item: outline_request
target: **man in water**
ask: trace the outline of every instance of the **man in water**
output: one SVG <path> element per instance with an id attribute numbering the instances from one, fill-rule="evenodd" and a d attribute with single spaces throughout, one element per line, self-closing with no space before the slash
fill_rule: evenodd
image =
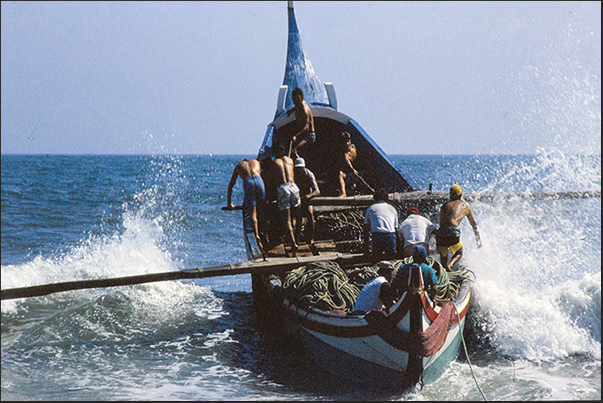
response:
<path id="1" fill-rule="evenodd" d="M 398 238 L 403 245 L 403 257 L 407 257 L 412 255 L 414 247 L 418 245 L 423 245 L 428 252 L 429 250 L 429 239 L 433 232 L 438 226 L 425 217 L 421 215 L 416 207 L 412 206 L 408 209 L 408 216 L 400 225 L 398 232 Z"/>
<path id="2" fill-rule="evenodd" d="M 460 235 L 460 231 L 459 226 L 463 218 L 467 217 L 475 235 L 478 248 L 482 246 L 480 237 L 475 219 L 471 210 L 461 199 L 462 195 L 462 191 L 460 185 L 452 185 L 449 192 L 451 200 L 443 205 L 440 209 L 439 228 L 436 233 L 436 243 L 437 249 L 440 255 L 440 261 L 447 271 L 451 271 L 452 267 L 461 259 L 463 250 Z M 448 258 L 448 250 L 453 254 L 450 262 L 446 263 Z"/>
<path id="3" fill-rule="evenodd" d="M 314 130 L 314 123 L 312 111 L 304 100 L 304 96 L 303 92 L 299 87 L 295 87 L 292 92 L 292 100 L 295 106 L 287 111 L 287 116 L 294 112 L 296 121 L 297 132 L 292 137 L 292 158 L 299 158 L 298 150 L 302 150 L 307 146 L 312 144 L 316 141 L 316 136 Z"/>
<path id="4" fill-rule="evenodd" d="M 369 232 L 372 237 L 372 252 L 374 261 L 392 258 L 396 251 L 396 233 L 398 226 L 398 213 L 395 207 L 387 202 L 389 196 L 386 188 L 379 188 L 373 195 L 375 203 L 366 210 L 364 225 L 364 240 L 366 253 L 369 253 Z M 381 254 L 386 254 L 383 259 Z"/>
<path id="5" fill-rule="evenodd" d="M 313 212 L 313 206 L 308 202 L 311 198 L 320 196 L 320 191 L 313 172 L 306 167 L 304 159 L 300 157 L 295 160 L 294 169 L 294 174 L 296 183 L 299 189 L 302 202 L 299 208 L 296 226 L 301 228 L 302 218 L 306 216 L 305 240 L 313 255 L 318 255 L 319 253 L 314 243 L 315 222 Z"/>
<path id="6" fill-rule="evenodd" d="M 227 208 L 232 210 L 234 207 L 232 203 L 232 190 L 239 176 L 243 181 L 244 196 L 243 207 L 249 214 L 252 222 L 255 239 L 265 261 L 266 259 L 265 252 L 259 235 L 258 224 L 258 211 L 257 206 L 264 202 L 265 190 L 264 183 L 261 176 L 261 171 L 260 164 L 256 159 L 249 160 L 245 158 L 235 166 L 228 188 L 227 195 Z"/>
<path id="7" fill-rule="evenodd" d="M 285 154 L 285 146 L 281 143 L 276 146 L 274 153 L 276 166 L 275 181 L 277 186 L 278 198 L 278 207 L 281 214 L 282 220 L 285 227 L 285 236 L 289 238 L 291 249 L 291 255 L 295 258 L 298 246 L 296 243 L 291 218 L 291 209 L 299 206 L 301 202 L 299 190 L 294 181 L 294 164 L 292 159 Z"/>

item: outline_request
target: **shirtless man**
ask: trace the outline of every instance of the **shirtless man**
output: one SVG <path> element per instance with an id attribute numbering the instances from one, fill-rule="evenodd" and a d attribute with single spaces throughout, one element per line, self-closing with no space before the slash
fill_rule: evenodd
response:
<path id="1" fill-rule="evenodd" d="M 258 246 L 262 254 L 263 259 L 266 260 L 266 255 L 261 241 L 259 235 L 258 227 L 257 206 L 261 204 L 264 200 L 265 194 L 265 190 L 264 183 L 260 175 L 261 173 L 260 163 L 256 160 L 244 159 L 238 163 L 234 169 L 228 188 L 227 195 L 227 208 L 232 210 L 234 207 L 231 201 L 232 197 L 232 190 L 239 176 L 243 181 L 244 197 L 243 208 L 247 210 L 252 220 L 254 235 Z"/>
<path id="2" fill-rule="evenodd" d="M 274 150 L 275 162 L 277 166 L 276 170 L 275 179 L 278 195 L 278 207 L 281 214 L 283 223 L 286 227 L 286 235 L 289 239 L 291 247 L 291 253 L 294 258 L 298 247 L 295 241 L 294 232 L 291 219 L 291 209 L 299 206 L 301 202 L 299 190 L 294 181 L 294 164 L 292 159 L 286 155 L 284 144 L 278 144 Z"/>
<path id="3" fill-rule="evenodd" d="M 295 87 L 292 92 L 292 100 L 295 106 L 291 109 L 287 111 L 287 116 L 294 112 L 298 130 L 292 137 L 293 146 L 292 149 L 292 158 L 298 158 L 299 156 L 297 150 L 305 147 L 314 143 L 316 139 L 316 136 L 314 130 L 314 123 L 312 111 L 304 100 L 304 96 L 303 92 L 299 87 Z"/>
<path id="4" fill-rule="evenodd" d="M 467 217 L 473 229 L 475 235 L 478 248 L 482 246 L 480 237 L 475 219 L 471 210 L 461 199 L 462 195 L 462 191 L 459 185 L 453 185 L 450 189 L 450 201 L 444 204 L 440 209 L 439 229 L 436 232 L 436 244 L 440 257 L 441 264 L 450 272 L 455 263 L 459 261 L 462 256 L 462 244 L 460 238 L 460 231 L 459 226 L 463 218 Z M 447 263 L 448 253 L 449 249 L 453 255 L 449 263 Z"/>
<path id="5" fill-rule="evenodd" d="M 297 213 L 296 225 L 301 227 L 302 218 L 306 216 L 305 240 L 313 255 L 320 255 L 314 243 L 315 225 L 313 210 L 313 206 L 309 202 L 312 198 L 320 196 L 320 191 L 314 173 L 306 167 L 304 159 L 300 157 L 295 160 L 294 169 L 294 174 L 296 183 L 300 191 L 300 196 L 302 201 Z"/>
<path id="6" fill-rule="evenodd" d="M 353 163 L 357 156 L 357 151 L 355 145 L 351 141 L 351 135 L 347 132 L 342 132 L 340 137 L 342 154 L 341 157 L 341 170 L 339 173 L 339 193 L 341 197 L 346 197 L 346 175 L 350 173 L 354 177 L 358 177 L 358 171 L 354 168 Z"/>

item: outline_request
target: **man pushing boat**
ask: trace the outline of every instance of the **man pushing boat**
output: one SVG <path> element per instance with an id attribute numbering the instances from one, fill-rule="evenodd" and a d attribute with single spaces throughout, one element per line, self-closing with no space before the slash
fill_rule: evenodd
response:
<path id="1" fill-rule="evenodd" d="M 284 145 L 280 143 L 276 145 L 274 152 L 274 160 L 276 164 L 276 170 L 275 178 L 278 195 L 278 208 L 280 212 L 285 230 L 285 237 L 289 238 L 291 249 L 291 256 L 295 258 L 298 246 L 295 240 L 291 217 L 291 210 L 297 207 L 301 204 L 299 189 L 295 183 L 294 178 L 294 163 L 292 159 L 286 155 Z"/>
<path id="2" fill-rule="evenodd" d="M 462 188 L 458 185 L 452 185 L 449 192 L 451 200 L 443 205 L 440 209 L 439 227 L 436 231 L 436 243 L 437 249 L 440 255 L 440 261 L 447 271 L 451 271 L 453 266 L 459 261 L 462 256 L 463 249 L 460 237 L 460 230 L 459 225 L 466 216 L 473 229 L 475 235 L 478 248 L 482 247 L 480 236 L 478 230 L 476 221 L 471 210 L 464 201 L 461 200 L 462 194 Z M 449 263 L 447 263 L 449 249 L 453 255 Z"/>
<path id="3" fill-rule="evenodd" d="M 263 203 L 265 195 L 265 187 L 261 175 L 261 167 L 259 162 L 255 159 L 249 160 L 245 158 L 235 166 L 231 179 L 228 186 L 227 197 L 227 208 L 233 210 L 234 206 L 232 203 L 232 190 L 239 176 L 243 181 L 244 195 L 243 208 L 247 210 L 251 218 L 253 226 L 253 230 L 256 241 L 265 261 L 266 255 L 261 241 L 259 236 L 258 225 L 258 211 L 257 206 Z"/>

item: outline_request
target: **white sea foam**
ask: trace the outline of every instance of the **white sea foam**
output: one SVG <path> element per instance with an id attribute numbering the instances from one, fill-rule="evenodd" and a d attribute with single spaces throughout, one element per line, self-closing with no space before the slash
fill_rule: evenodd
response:
<path id="1" fill-rule="evenodd" d="M 123 216 L 123 232 L 107 236 L 91 236 L 58 256 L 37 256 L 32 260 L 23 264 L 2 266 L 1 275 L 2 288 L 22 287 L 66 281 L 96 279 L 144 274 L 176 270 L 177 266 L 173 261 L 169 252 L 163 249 L 160 245 L 163 235 L 162 228 L 157 222 L 143 217 L 141 211 L 137 213 L 126 211 Z M 2 313 L 16 309 L 19 300 L 2 301 Z"/>
<path id="2" fill-rule="evenodd" d="M 599 238 L 588 244 L 583 242 L 592 223 L 585 223 L 584 211 L 576 206 L 583 201 L 549 201 L 541 202 L 512 200 L 503 204 L 474 206 L 484 246 L 481 250 L 476 248 L 469 226 L 464 227 L 465 264 L 478 275 L 474 290 L 483 332 L 498 351 L 508 356 L 533 360 L 547 360 L 575 354 L 587 354 L 600 359 L 601 337 L 601 274 L 600 233 L 589 235 Z"/>

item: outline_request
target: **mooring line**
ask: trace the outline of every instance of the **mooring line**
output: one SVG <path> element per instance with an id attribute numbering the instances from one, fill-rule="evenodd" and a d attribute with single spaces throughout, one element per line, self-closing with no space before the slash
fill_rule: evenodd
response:
<path id="1" fill-rule="evenodd" d="M 479 391 L 485 402 L 487 399 L 484 394 L 480 386 L 477 381 L 476 377 L 474 373 L 465 342 L 462 329 L 460 328 L 461 320 L 460 322 L 460 317 L 457 310 L 455 304 L 454 308 L 458 319 L 459 329 L 461 337 L 462 342 L 467 360 L 468 361 L 472 376 Z"/>

